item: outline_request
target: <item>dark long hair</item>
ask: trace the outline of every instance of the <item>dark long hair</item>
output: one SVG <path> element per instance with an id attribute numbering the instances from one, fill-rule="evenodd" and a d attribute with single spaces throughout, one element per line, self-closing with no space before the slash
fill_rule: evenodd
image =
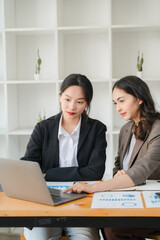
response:
<path id="1" fill-rule="evenodd" d="M 122 89 L 122 90 L 136 98 L 138 98 L 144 102 L 140 105 L 140 118 L 142 119 L 137 126 L 134 123 L 133 130 L 133 131 L 137 139 L 138 139 L 144 140 L 147 134 L 148 135 L 151 129 L 152 125 L 155 120 L 156 119 L 160 119 L 160 113 L 156 112 L 154 102 L 148 86 L 143 80 L 135 76 L 127 76 L 117 81 L 114 85 L 112 89 L 112 93 L 115 87 L 116 88 Z"/>
<path id="2" fill-rule="evenodd" d="M 87 118 L 90 110 L 90 106 L 93 95 L 93 89 L 92 85 L 90 81 L 85 75 L 77 74 L 71 74 L 65 78 L 61 85 L 60 90 L 60 96 L 68 87 L 73 86 L 80 86 L 82 89 L 84 93 L 86 102 L 87 102 L 88 108 L 87 106 L 87 110 L 88 111 L 84 110 L 83 115 L 85 115 Z"/>

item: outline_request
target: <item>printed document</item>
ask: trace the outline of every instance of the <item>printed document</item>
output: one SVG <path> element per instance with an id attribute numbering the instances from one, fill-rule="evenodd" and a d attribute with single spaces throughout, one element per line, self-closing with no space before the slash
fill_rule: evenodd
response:
<path id="1" fill-rule="evenodd" d="M 143 208 L 143 204 L 140 192 L 100 192 L 98 193 L 94 193 L 92 203 L 91 208 Z"/>
<path id="2" fill-rule="evenodd" d="M 47 182 L 47 186 L 50 188 L 54 188 L 64 190 L 66 189 L 75 183 L 76 182 Z M 92 184 L 97 182 L 99 181 L 87 181 L 83 182 L 85 181 L 80 181 L 81 183 L 88 184 Z"/>
<path id="3" fill-rule="evenodd" d="M 156 194 L 155 196 L 155 192 L 158 192 L 156 191 L 143 191 L 143 193 L 142 191 L 145 202 L 146 208 L 160 208 L 160 196 L 159 198 Z"/>
<path id="4" fill-rule="evenodd" d="M 160 191 L 160 181 L 152 180 L 146 180 L 146 183 L 144 184 L 132 187 L 120 189 L 112 190 L 113 191 L 135 191 L 133 190 L 142 191 L 153 191 L 151 190 L 155 191 L 153 190 L 158 191 Z"/>

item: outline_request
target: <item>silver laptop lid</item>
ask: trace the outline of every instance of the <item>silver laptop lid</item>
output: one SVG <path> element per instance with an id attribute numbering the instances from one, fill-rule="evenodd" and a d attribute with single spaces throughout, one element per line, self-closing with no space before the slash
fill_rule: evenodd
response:
<path id="1" fill-rule="evenodd" d="M 26 161 L 0 158 L 0 183 L 2 186 L 3 190 L 7 196 L 20 199 L 41 203 L 49 205 L 54 205 L 54 204 L 48 189 L 46 183 L 39 165 L 37 162 Z"/>

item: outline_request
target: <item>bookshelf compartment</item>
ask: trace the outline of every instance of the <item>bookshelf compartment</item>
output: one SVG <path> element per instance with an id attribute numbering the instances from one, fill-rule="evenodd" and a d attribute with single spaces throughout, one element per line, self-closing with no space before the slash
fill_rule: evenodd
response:
<path id="1" fill-rule="evenodd" d="M 9 1 L 11 0 L 5 0 L 5 16 L 6 28 L 52 28 L 56 26 L 56 1 L 54 0 L 47 0 L 47 4 L 46 5 L 46 1 L 42 0 L 15 0 Z"/>
<path id="2" fill-rule="evenodd" d="M 153 5 L 153 0 L 120 0 L 122 1 L 116 0 L 112 0 L 112 24 L 117 25 L 138 25 L 155 25 L 160 24 L 160 16 L 159 12 L 160 6 L 160 2 L 159 0 L 155 0 Z"/>
<path id="3" fill-rule="evenodd" d="M 64 79 L 68 75 L 72 73 L 80 73 L 86 75 L 90 79 L 95 79 L 99 81 L 109 78 L 109 56 L 108 35 L 106 32 L 102 33 L 65 33 L 61 32 L 63 33 L 59 33 L 59 73 L 60 79 Z"/>
<path id="4" fill-rule="evenodd" d="M 0 147 L 1 145 L 0 150 L 0 157 L 3 158 L 7 158 L 7 140 L 5 135 L 0 135 Z"/>
<path id="5" fill-rule="evenodd" d="M 20 136 L 16 135 L 14 136 L 9 136 L 9 156 L 8 156 L 9 158 L 17 160 L 24 156 L 27 144 L 29 140 L 30 136 Z"/>
<path id="6" fill-rule="evenodd" d="M 92 83 L 93 87 L 93 98 L 91 104 L 91 108 L 90 113 L 89 115 L 93 118 L 97 119 L 101 121 L 108 126 L 109 126 L 110 116 L 109 111 L 110 113 L 110 104 L 108 100 L 109 98 L 109 87 L 107 83 Z"/>
<path id="7" fill-rule="evenodd" d="M 106 26 L 108 25 L 109 11 L 109 1 L 107 0 L 80 0 L 82 1 L 76 0 L 59 0 L 57 1 L 58 7 L 58 26 Z"/>
<path id="8" fill-rule="evenodd" d="M 4 64 L 3 51 L 3 47 L 2 36 L 0 32 L 0 82 L 3 81 L 4 81 Z"/>
<path id="9" fill-rule="evenodd" d="M 56 88 L 56 84 L 52 83 L 48 84 L 41 83 L 43 84 L 23 84 L 9 85 L 8 88 L 8 105 L 9 113 L 8 111 L 9 127 L 8 125 L 9 131 L 17 129 L 33 129 L 37 122 L 39 118 L 39 116 L 40 112 L 42 116 L 45 114 L 47 118 L 55 114 L 59 111 L 57 101 Z"/>
<path id="10" fill-rule="evenodd" d="M 6 130 L 7 128 L 7 121 L 6 110 L 5 95 L 4 90 L 4 86 L 0 84 L 0 120 L 1 118 L 0 123 L 0 132 Z"/>
<path id="11" fill-rule="evenodd" d="M 3 22 L 2 15 L 3 17 L 2 12 L 3 12 L 2 7 L 2 0 L 0 0 L 0 32 L 3 26 Z"/>
<path id="12" fill-rule="evenodd" d="M 160 36 L 160 32 L 158 31 L 133 31 L 127 32 L 124 31 L 120 32 L 113 32 L 113 44 L 112 48 L 113 64 L 113 70 L 112 68 L 114 78 L 119 78 L 128 75 L 136 75 L 137 71 L 136 65 L 137 63 L 138 50 L 140 53 L 144 53 L 143 78 L 144 77 L 151 77 L 153 78 L 160 77 L 159 59 L 160 53 L 160 46 L 159 42 Z"/>
<path id="13" fill-rule="evenodd" d="M 55 81 L 57 77 L 56 66 L 56 59 L 55 40 L 54 35 L 18 35 L 14 33 L 7 33 L 7 80 L 13 81 L 34 80 L 34 76 L 37 59 L 37 49 L 39 49 L 40 56 L 42 60 L 40 76 L 40 80 L 46 81 L 48 80 Z"/>
<path id="14" fill-rule="evenodd" d="M 154 101 L 156 109 L 160 112 L 160 104 L 159 91 L 158 93 L 157 89 L 160 89 L 160 81 L 156 81 L 155 83 L 154 81 L 154 85 L 152 82 L 146 82 L 149 87 Z"/>

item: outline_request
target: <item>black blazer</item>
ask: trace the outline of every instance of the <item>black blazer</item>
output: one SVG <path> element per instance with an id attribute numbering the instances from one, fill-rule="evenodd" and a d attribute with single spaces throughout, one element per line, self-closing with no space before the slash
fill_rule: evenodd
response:
<path id="1" fill-rule="evenodd" d="M 54 116 L 42 121 L 37 123 L 28 143 L 25 155 L 21 160 L 35 161 L 39 163 L 41 167 L 43 173 L 47 173 L 45 177 L 46 181 L 69 181 L 100 180 L 103 176 L 105 168 L 106 153 L 106 149 L 107 145 L 105 135 L 106 130 L 106 126 L 102 123 L 100 121 L 89 118 L 86 120 L 84 116 L 82 115 L 80 134 L 77 152 L 78 167 L 67 167 L 59 168 L 59 148 L 58 131 L 61 114 L 58 114 Z"/>

